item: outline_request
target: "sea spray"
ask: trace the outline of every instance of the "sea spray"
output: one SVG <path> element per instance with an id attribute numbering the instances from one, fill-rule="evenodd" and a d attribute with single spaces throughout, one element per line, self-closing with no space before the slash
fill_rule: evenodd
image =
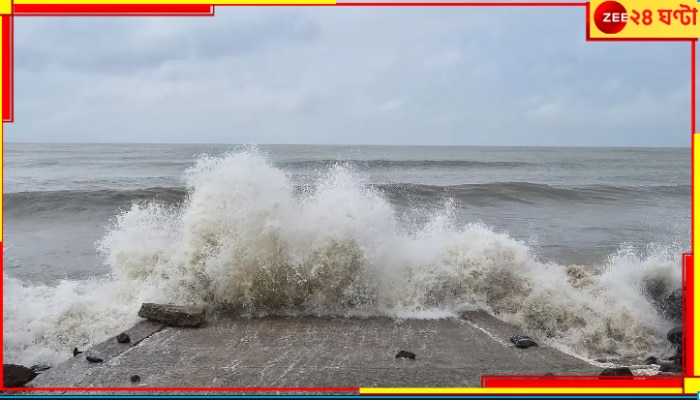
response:
<path id="1" fill-rule="evenodd" d="M 405 227 L 391 202 L 355 171 L 340 164 L 329 167 L 312 190 L 297 191 L 288 175 L 253 149 L 215 157 L 203 156 L 184 175 L 188 195 L 181 205 L 167 205 L 157 201 L 141 202 L 120 213 L 97 247 L 111 273 L 108 278 L 79 282 L 62 281 L 53 287 L 29 286 L 5 275 L 5 360 L 25 363 L 54 362 L 67 358 L 71 346 L 95 343 L 132 324 L 141 301 L 203 304 L 254 315 L 378 315 L 421 318 L 442 317 L 477 308 L 485 310 L 531 334 L 566 347 L 585 357 L 609 355 L 643 358 L 665 346 L 664 333 L 670 326 L 655 309 L 649 295 L 662 296 L 680 286 L 680 252 L 651 248 L 640 256 L 638 249 L 624 247 L 599 266 L 568 266 L 539 262 L 525 243 L 478 223 L 459 225 L 453 215 L 454 203 L 448 201 L 442 211 L 429 215 L 426 223 Z"/>

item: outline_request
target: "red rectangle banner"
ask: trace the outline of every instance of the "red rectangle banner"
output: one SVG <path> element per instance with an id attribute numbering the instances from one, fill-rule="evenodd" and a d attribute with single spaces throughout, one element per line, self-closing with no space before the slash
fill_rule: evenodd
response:
<path id="1" fill-rule="evenodd" d="M 13 8 L 14 15 L 21 16 L 214 16 L 214 6 L 205 4 L 15 4 Z"/>
<path id="2" fill-rule="evenodd" d="M 554 377 L 550 376 L 542 377 L 512 376 L 492 377 L 482 377 L 482 386 L 489 388 L 518 388 L 520 387 L 537 388 L 628 388 L 632 387 L 639 388 L 679 388 L 683 387 L 683 379 L 679 377 L 666 377 L 646 376 L 624 377 Z"/>
<path id="3" fill-rule="evenodd" d="M 14 64 L 13 59 L 14 54 L 13 43 L 13 16 L 9 15 L 2 15 L 2 86 L 2 118 L 3 122 L 12 122 L 14 118 L 13 99 L 14 95 L 13 78 L 13 68 Z"/>

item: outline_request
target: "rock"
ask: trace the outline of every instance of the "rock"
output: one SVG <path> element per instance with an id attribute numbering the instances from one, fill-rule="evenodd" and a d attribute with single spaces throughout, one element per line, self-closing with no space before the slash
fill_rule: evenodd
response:
<path id="1" fill-rule="evenodd" d="M 667 333 L 667 338 L 671 343 L 675 345 L 680 346 L 682 345 L 682 337 L 683 335 L 681 326 L 676 326 Z"/>
<path id="2" fill-rule="evenodd" d="M 141 378 L 137 375 L 133 375 L 130 377 L 130 381 L 133 383 L 137 383 L 141 381 Z"/>
<path id="3" fill-rule="evenodd" d="M 84 353 L 81 351 L 79 351 L 77 347 L 73 349 L 73 355 L 74 357 L 78 355 Z"/>
<path id="4" fill-rule="evenodd" d="M 633 374 L 629 368 L 625 367 L 619 367 L 617 368 L 607 368 L 602 371 L 599 375 L 600 376 L 633 376 Z"/>
<path id="5" fill-rule="evenodd" d="M 86 356 L 86 360 L 91 363 L 99 363 L 103 362 L 103 359 L 97 357 L 91 356 Z"/>
<path id="6" fill-rule="evenodd" d="M 682 368 L 680 365 L 669 363 L 662 363 L 659 369 L 660 372 L 667 372 L 678 373 L 682 372 Z"/>
<path id="7" fill-rule="evenodd" d="M 202 324 L 205 318 L 205 311 L 202 307 L 166 305 L 151 303 L 143 303 L 138 313 L 138 316 L 152 321 L 175 327 L 196 327 Z"/>
<path id="8" fill-rule="evenodd" d="M 527 348 L 535 346 L 538 346 L 538 344 L 528 336 L 524 335 L 513 335 L 510 339 L 510 340 L 516 347 L 521 348 Z"/>
<path id="9" fill-rule="evenodd" d="M 22 387 L 27 383 L 33 380 L 38 374 L 31 369 L 20 365 L 10 364 L 3 364 L 3 387 L 7 388 L 11 388 Z"/>
<path id="10" fill-rule="evenodd" d="M 51 368 L 51 366 L 45 365 L 33 365 L 30 369 L 38 373 L 43 372 Z"/>
<path id="11" fill-rule="evenodd" d="M 554 376 L 555 374 L 551 372 L 548 372 L 543 375 L 545 376 Z"/>
<path id="12" fill-rule="evenodd" d="M 130 337 L 125 333 L 121 333 L 115 337 L 118 343 L 130 343 Z"/>
<path id="13" fill-rule="evenodd" d="M 397 353 L 395 357 L 398 358 L 402 358 L 415 359 L 416 357 L 416 355 L 414 353 L 402 350 Z"/>

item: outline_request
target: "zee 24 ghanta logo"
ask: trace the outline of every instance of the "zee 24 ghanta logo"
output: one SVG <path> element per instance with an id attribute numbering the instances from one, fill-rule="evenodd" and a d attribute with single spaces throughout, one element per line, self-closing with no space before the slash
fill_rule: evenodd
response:
<path id="1" fill-rule="evenodd" d="M 623 5 L 615 1 L 607 1 L 600 4 L 596 9 L 593 17 L 596 27 L 602 32 L 606 34 L 615 34 L 621 32 L 629 22 L 638 25 L 648 26 L 655 24 L 662 23 L 669 26 L 673 24 L 690 25 L 696 25 L 698 9 L 684 4 L 679 4 L 678 7 L 658 9 L 646 9 L 640 10 L 632 9 L 628 12 Z"/>

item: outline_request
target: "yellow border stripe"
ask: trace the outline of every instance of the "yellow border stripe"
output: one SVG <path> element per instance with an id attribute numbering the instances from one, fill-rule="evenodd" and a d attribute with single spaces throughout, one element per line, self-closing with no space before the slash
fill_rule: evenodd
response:
<path id="1" fill-rule="evenodd" d="M 632 387 L 628 388 L 599 388 L 583 387 L 581 388 L 360 388 L 359 393 L 362 394 L 628 394 L 683 394 L 683 388 L 636 388 Z"/>
<path id="2" fill-rule="evenodd" d="M 274 4 L 287 4 L 291 5 L 298 4 L 336 4 L 336 0 L 149 0 L 147 1 L 141 0 L 53 0 L 15 0 L 13 4 L 69 4 L 74 5 L 79 4 L 92 5 L 135 4 L 162 4 L 166 5 L 175 4 L 197 4 L 218 5 L 227 4 L 231 5 L 240 4 L 255 4 L 259 5 Z"/>
<path id="3" fill-rule="evenodd" d="M 12 0 L 0 0 L 0 14 L 5 15 L 13 14 L 12 13 Z"/>

